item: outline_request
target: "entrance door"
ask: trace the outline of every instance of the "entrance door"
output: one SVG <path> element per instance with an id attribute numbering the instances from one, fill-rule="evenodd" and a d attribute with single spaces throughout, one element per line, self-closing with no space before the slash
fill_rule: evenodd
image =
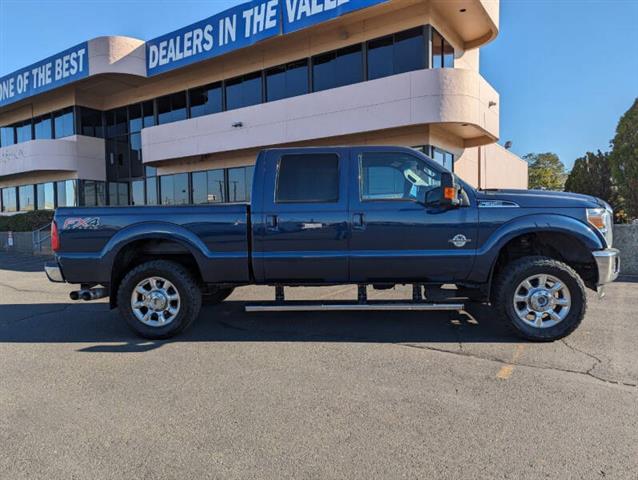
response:
<path id="1" fill-rule="evenodd" d="M 312 149 L 297 153 L 276 151 L 268 153 L 264 175 L 262 211 L 253 216 L 261 223 L 256 227 L 254 259 L 257 279 L 265 279 L 270 283 L 338 283 L 348 281 L 348 187 L 349 149 L 332 149 L 328 150 Z"/>
<path id="2" fill-rule="evenodd" d="M 359 174 L 351 175 L 350 194 L 350 214 L 352 230 L 350 245 L 350 273 L 352 282 L 440 281 L 461 280 L 467 277 L 473 265 L 477 240 L 477 206 L 467 206 L 455 208 L 442 208 L 435 203 L 441 194 L 441 167 L 423 155 L 410 149 L 375 148 L 369 147 L 353 150 L 351 168 Z"/>

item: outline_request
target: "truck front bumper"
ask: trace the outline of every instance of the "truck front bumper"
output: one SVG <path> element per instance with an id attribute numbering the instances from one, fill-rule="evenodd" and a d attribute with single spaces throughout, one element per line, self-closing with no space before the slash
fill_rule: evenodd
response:
<path id="1" fill-rule="evenodd" d="M 57 262 L 46 262 L 44 269 L 48 279 L 52 282 L 59 283 L 64 283 L 65 281 L 64 277 L 60 268 Z"/>
<path id="2" fill-rule="evenodd" d="M 598 269 L 598 286 L 602 286 L 616 280 L 620 271 L 620 266 L 619 249 L 609 248 L 607 249 L 593 252 L 593 255 L 596 261 Z"/>

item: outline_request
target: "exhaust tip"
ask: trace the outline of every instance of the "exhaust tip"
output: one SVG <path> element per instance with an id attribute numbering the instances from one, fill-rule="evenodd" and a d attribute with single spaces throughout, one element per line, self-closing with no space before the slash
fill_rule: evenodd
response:
<path id="1" fill-rule="evenodd" d="M 71 291 L 69 295 L 71 300 L 78 301 L 80 297 L 80 293 L 77 291 Z"/>
<path id="2" fill-rule="evenodd" d="M 80 298 L 84 301 L 90 301 L 92 298 L 91 292 L 89 291 L 84 291 L 80 293 Z"/>

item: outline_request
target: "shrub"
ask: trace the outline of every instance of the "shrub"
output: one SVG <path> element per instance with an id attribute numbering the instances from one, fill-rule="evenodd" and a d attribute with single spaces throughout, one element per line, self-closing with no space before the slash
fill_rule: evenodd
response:
<path id="1" fill-rule="evenodd" d="M 18 214 L 10 216 L 0 216 L 0 231 L 27 232 L 32 231 L 44 226 L 52 221 L 54 212 L 42 210 Z"/>

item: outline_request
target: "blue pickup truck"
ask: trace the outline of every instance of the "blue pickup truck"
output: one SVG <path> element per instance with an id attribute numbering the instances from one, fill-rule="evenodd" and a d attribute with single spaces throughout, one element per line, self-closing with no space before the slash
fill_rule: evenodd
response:
<path id="1" fill-rule="evenodd" d="M 198 316 L 202 302 L 221 303 L 238 286 L 253 284 L 276 286 L 276 299 L 267 304 L 249 306 L 248 310 L 430 310 L 463 309 L 463 304 L 431 301 L 444 285 L 456 285 L 455 296 L 492 304 L 499 317 L 527 340 L 553 341 L 572 333 L 586 313 L 586 288 L 599 291 L 619 275 L 618 251 L 612 248 L 612 211 L 608 204 L 596 198 L 574 194 L 540 191 L 476 190 L 420 152 L 404 147 L 363 147 L 269 149 L 260 153 L 256 162 L 251 204 L 57 209 L 52 226 L 52 244 L 56 260 L 44 266 L 49 280 L 81 285 L 70 295 L 73 300 L 92 300 L 107 297 L 134 331 L 147 338 L 168 338 L 184 330 Z M 322 285 L 357 284 L 359 296 L 351 302 L 286 302 L 284 286 Z M 368 302 L 366 287 L 385 289 L 404 284 L 413 285 L 413 297 L 403 302 Z"/>

